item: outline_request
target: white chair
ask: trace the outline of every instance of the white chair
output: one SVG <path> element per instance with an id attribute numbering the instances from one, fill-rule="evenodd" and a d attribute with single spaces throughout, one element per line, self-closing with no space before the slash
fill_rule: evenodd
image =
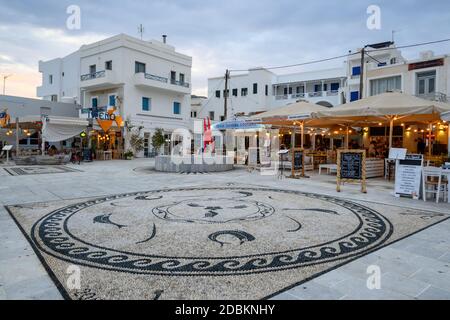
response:
<path id="1" fill-rule="evenodd" d="M 423 199 L 425 202 L 427 198 L 427 194 L 431 193 L 436 195 L 436 203 L 440 202 L 439 201 L 441 191 L 445 201 L 447 201 L 448 191 L 448 182 L 442 183 L 442 169 L 438 167 L 425 166 L 427 167 L 423 167 L 422 175 L 423 191 Z"/>

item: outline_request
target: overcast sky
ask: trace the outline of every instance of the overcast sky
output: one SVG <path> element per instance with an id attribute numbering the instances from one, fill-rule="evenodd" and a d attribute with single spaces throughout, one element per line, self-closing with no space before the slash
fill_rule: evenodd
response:
<path id="1" fill-rule="evenodd" d="M 0 75 L 13 74 L 7 81 L 7 94 L 35 97 L 36 89 L 42 82 L 38 69 L 38 61 L 64 56 L 76 50 L 83 44 L 92 42 L 120 33 L 138 37 L 137 27 L 141 22 L 145 27 L 144 40 L 159 39 L 163 33 L 168 35 L 168 43 L 175 46 L 177 51 L 193 56 L 192 81 L 193 93 L 205 95 L 207 91 L 207 78 L 224 74 L 225 68 L 242 69 L 258 66 L 272 66 L 297 63 L 344 54 L 365 44 L 391 40 L 391 31 L 395 30 L 395 42 L 400 45 L 450 38 L 450 0 L 413 0 L 379 1 L 350 0 L 330 1 L 268 0 L 168 0 L 127 1 L 103 0 L 94 1 L 36 0 L 0 0 Z M 66 10 L 69 5 L 78 5 L 81 9 L 81 30 L 67 30 L 66 25 L 67 15 Z M 378 5 L 381 10 L 381 30 L 369 30 L 365 24 L 369 14 L 365 13 L 370 4 Z M 450 42 L 435 45 L 403 50 L 405 58 L 416 58 L 420 51 L 431 49 L 438 53 L 450 53 Z M 302 70 L 322 69 L 341 65 L 342 61 L 333 61 L 311 66 Z M 285 69 L 276 72 L 285 73 L 299 70 Z"/>

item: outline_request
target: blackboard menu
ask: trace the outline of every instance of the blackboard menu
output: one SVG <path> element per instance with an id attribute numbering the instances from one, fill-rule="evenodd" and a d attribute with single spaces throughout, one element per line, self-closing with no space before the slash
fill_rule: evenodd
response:
<path id="1" fill-rule="evenodd" d="M 301 170 L 303 165 L 303 150 L 294 150 L 294 158 L 293 164 L 294 170 Z"/>
<path id="2" fill-rule="evenodd" d="M 358 180 L 362 179 L 363 155 L 362 153 L 348 152 L 342 152 L 340 160 L 340 179 L 351 179 Z"/>

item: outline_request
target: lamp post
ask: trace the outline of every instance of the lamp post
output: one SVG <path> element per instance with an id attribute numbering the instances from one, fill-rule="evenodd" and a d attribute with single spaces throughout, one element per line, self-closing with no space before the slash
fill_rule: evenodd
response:
<path id="1" fill-rule="evenodd" d="M 5 95 L 5 87 L 6 79 L 12 76 L 12 74 L 7 75 L 3 76 L 3 95 Z"/>

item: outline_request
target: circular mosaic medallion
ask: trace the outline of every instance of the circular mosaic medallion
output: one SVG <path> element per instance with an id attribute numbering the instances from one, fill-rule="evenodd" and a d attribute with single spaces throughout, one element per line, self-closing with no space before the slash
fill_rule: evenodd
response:
<path id="1" fill-rule="evenodd" d="M 169 189 L 115 195 L 82 202 L 58 209 L 45 216 L 35 223 L 32 230 L 32 239 L 41 250 L 60 259 L 74 263 L 97 268 L 136 273 L 170 275 L 230 275 L 281 270 L 334 261 L 362 254 L 383 244 L 392 233 L 392 225 L 383 215 L 371 209 L 353 202 L 333 197 L 295 191 L 277 189 L 227 186 Z"/>

